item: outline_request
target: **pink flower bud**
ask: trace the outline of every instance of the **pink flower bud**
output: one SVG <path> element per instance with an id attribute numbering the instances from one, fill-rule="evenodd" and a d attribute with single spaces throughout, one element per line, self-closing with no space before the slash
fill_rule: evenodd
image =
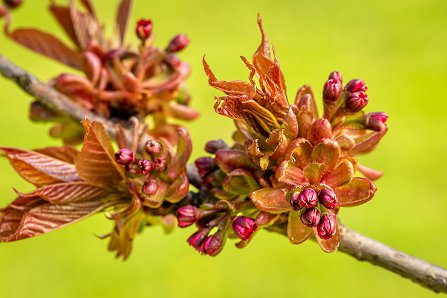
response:
<path id="1" fill-rule="evenodd" d="M 166 51 L 170 53 L 174 52 L 178 52 L 182 50 L 188 45 L 190 41 L 185 34 L 178 34 L 180 35 L 176 35 L 170 42 L 166 50 Z"/>
<path id="2" fill-rule="evenodd" d="M 307 188 L 298 193 L 299 192 L 297 192 L 292 195 L 290 203 L 291 203 L 292 207 L 294 210 L 298 210 L 302 208 L 304 208 L 308 209 L 316 206 L 317 202 L 317 195 L 315 191 L 311 188 Z"/>
<path id="3" fill-rule="evenodd" d="M 140 174 L 145 175 L 147 175 L 152 172 L 153 168 L 154 168 L 154 164 L 152 161 L 143 159 L 138 161 L 138 166 Z"/>
<path id="4" fill-rule="evenodd" d="M 301 216 L 301 220 L 303 224 L 307 226 L 312 227 L 316 226 L 319 222 L 320 221 L 321 213 L 318 209 L 314 208 L 309 208 L 311 209 L 307 209 Z"/>
<path id="5" fill-rule="evenodd" d="M 234 218 L 232 223 L 233 229 L 238 237 L 243 240 L 247 240 L 251 238 L 255 231 L 256 231 L 257 227 L 255 220 L 251 218 L 243 216 L 238 216 Z"/>
<path id="6" fill-rule="evenodd" d="M 338 80 L 332 79 L 330 79 L 326 81 L 326 82 L 323 89 L 323 99 L 328 102 L 332 102 L 336 101 L 339 97 L 341 93 L 342 87 L 342 82 Z"/>
<path id="7" fill-rule="evenodd" d="M 349 83 L 345 86 L 345 90 L 351 93 L 353 93 L 361 91 L 365 92 L 368 89 L 363 80 L 355 79 L 348 82 Z"/>
<path id="8" fill-rule="evenodd" d="M 320 203 L 324 206 L 329 209 L 334 209 L 337 205 L 338 201 L 337 197 L 335 193 L 332 189 L 328 188 L 324 188 L 320 190 L 318 194 L 318 199 Z"/>
<path id="9" fill-rule="evenodd" d="M 337 71 L 333 71 L 329 76 L 328 80 L 329 79 L 330 80 L 331 79 L 342 82 L 342 75 Z"/>
<path id="10" fill-rule="evenodd" d="M 130 176 L 134 176 L 139 174 L 139 172 L 138 165 L 134 164 L 128 164 L 127 166 L 126 164 L 124 168 L 125 170 Z"/>
<path id="11" fill-rule="evenodd" d="M 128 165 L 134 162 L 135 158 L 134 152 L 129 149 L 125 148 L 121 149 L 115 153 L 115 161 L 120 164 L 123 165 Z"/>
<path id="12" fill-rule="evenodd" d="M 154 161 L 154 167 L 157 172 L 163 172 L 166 168 L 167 164 L 167 160 L 164 158 L 159 157 L 161 158 L 156 158 Z"/>
<path id="13" fill-rule="evenodd" d="M 141 41 L 145 41 L 147 39 L 151 36 L 153 27 L 152 20 L 146 19 L 140 19 L 137 23 L 135 31 L 137 36 Z"/>
<path id="14" fill-rule="evenodd" d="M 215 165 L 215 162 L 213 158 L 209 157 L 202 157 L 195 160 L 195 164 L 198 170 L 200 176 L 203 177 L 205 176 L 212 171 Z"/>
<path id="15" fill-rule="evenodd" d="M 158 155 L 161 151 L 162 147 L 160 143 L 158 141 L 154 140 L 148 140 L 145 145 L 145 149 L 148 154 L 153 155 Z"/>
<path id="16" fill-rule="evenodd" d="M 8 6 L 8 7 L 12 9 L 16 8 L 20 5 L 22 4 L 22 0 L 3 0 L 4 4 Z"/>
<path id="17" fill-rule="evenodd" d="M 370 129 L 378 131 L 385 127 L 384 126 L 384 125 L 388 119 L 388 115 L 386 113 L 382 112 L 373 112 L 365 115 L 365 125 Z"/>
<path id="18" fill-rule="evenodd" d="M 149 179 L 145 181 L 142 187 L 142 192 L 147 195 L 151 195 L 157 192 L 159 185 L 158 181 L 154 179 Z"/>
<path id="19" fill-rule="evenodd" d="M 9 12 L 7 8 L 3 6 L 0 6 L 0 18 L 2 18 L 6 16 Z"/>
<path id="20" fill-rule="evenodd" d="M 350 94 L 350 95 L 346 101 L 345 105 L 346 105 L 347 110 L 353 113 L 361 111 L 367 104 L 368 102 L 368 97 L 366 93 L 359 91 L 361 92 L 357 92 Z"/>
<path id="21" fill-rule="evenodd" d="M 204 241 L 202 245 L 203 252 L 211 256 L 215 256 L 216 255 L 222 250 L 224 242 L 224 238 L 223 233 L 219 231 L 212 235 L 207 237 Z"/>
<path id="22" fill-rule="evenodd" d="M 335 235 L 336 229 L 336 216 L 334 213 L 330 212 L 323 216 L 322 220 L 321 221 L 318 225 L 317 230 L 319 237 L 323 239 L 329 239 L 333 236 Z"/>
<path id="23" fill-rule="evenodd" d="M 227 144 L 221 139 L 217 139 L 219 140 L 212 140 L 207 142 L 205 146 L 205 151 L 209 153 L 214 154 L 217 150 L 222 149 L 227 149 L 229 148 Z"/>
<path id="24" fill-rule="evenodd" d="M 186 205 L 178 209 L 176 215 L 178 221 L 178 225 L 180 228 L 184 228 L 189 226 L 195 223 L 198 219 L 201 213 L 200 209 L 194 206 L 190 205 Z"/>
<path id="25" fill-rule="evenodd" d="M 190 236 L 186 241 L 198 251 L 201 252 L 203 252 L 202 244 L 206 237 L 207 237 L 209 230 L 210 229 L 199 229 L 199 230 Z"/>

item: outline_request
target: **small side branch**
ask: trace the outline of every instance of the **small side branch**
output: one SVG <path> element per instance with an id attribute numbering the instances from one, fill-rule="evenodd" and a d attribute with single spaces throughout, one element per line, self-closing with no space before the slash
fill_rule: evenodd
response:
<path id="1" fill-rule="evenodd" d="M 447 270 L 389 247 L 379 242 L 366 237 L 344 226 L 340 226 L 341 238 L 341 242 L 339 250 L 352 256 L 361 261 L 366 261 L 398 274 L 415 282 L 435 292 L 442 292 L 447 293 Z M 101 121 L 112 136 L 115 136 L 115 131 L 116 123 L 98 116 L 87 110 L 79 106 L 67 97 L 15 65 L 4 57 L 0 55 L 0 73 L 7 78 L 16 82 L 18 86 L 44 104 L 54 110 L 70 117 L 80 122 L 84 117 L 97 121 Z M 188 177 L 193 185 L 200 189 L 201 183 L 200 177 L 197 173 L 195 168 L 192 166 L 188 168 Z M 277 227 L 274 231 L 282 234 L 286 234 L 285 230 Z M 130 136 L 132 132 L 126 131 Z"/>

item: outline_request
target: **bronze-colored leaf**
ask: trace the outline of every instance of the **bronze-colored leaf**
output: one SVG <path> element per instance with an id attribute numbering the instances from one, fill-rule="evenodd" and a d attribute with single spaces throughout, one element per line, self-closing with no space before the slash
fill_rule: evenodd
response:
<path id="1" fill-rule="evenodd" d="M 117 11 L 116 20 L 119 37 L 120 44 L 123 44 L 127 26 L 130 12 L 132 4 L 132 0 L 122 0 L 120 3 Z"/>
<path id="2" fill-rule="evenodd" d="M 69 4 L 70 15 L 75 33 L 78 41 L 82 50 L 86 49 L 89 45 L 91 40 L 97 37 L 101 29 L 101 27 L 95 17 L 90 14 L 83 13 L 76 8 L 74 1 L 70 1 Z"/>
<path id="3" fill-rule="evenodd" d="M 168 174 L 171 179 L 178 178 L 179 174 L 186 171 L 186 165 L 192 151 L 192 144 L 190 136 L 186 128 L 178 127 L 177 132 L 177 141 L 176 152 L 171 161 L 170 166 L 168 170 Z"/>
<path id="4" fill-rule="evenodd" d="M 287 199 L 287 190 L 283 188 L 264 188 L 251 193 L 250 198 L 256 207 L 262 211 L 273 213 L 282 213 L 291 210 L 291 206 L 289 201 Z"/>
<path id="5" fill-rule="evenodd" d="M 324 169 L 328 171 L 334 169 L 337 163 L 340 153 L 340 149 L 338 144 L 334 141 L 330 139 L 322 139 L 321 142 L 314 147 L 311 157 L 313 162 L 321 163 L 324 167 Z"/>
<path id="6" fill-rule="evenodd" d="M 303 138 L 299 138 L 297 139 L 296 139 L 289 145 L 285 155 L 285 159 L 288 160 L 293 160 L 296 165 L 302 169 L 309 165 L 311 161 L 312 147 L 308 140 L 307 140 Z"/>
<path id="7" fill-rule="evenodd" d="M 318 243 L 322 250 L 328 253 L 334 252 L 337 251 L 340 244 L 340 235 L 339 231 L 338 222 L 336 222 L 336 230 L 334 236 L 328 239 L 323 239 L 318 236 L 317 227 L 313 227 L 315 237 Z"/>
<path id="8" fill-rule="evenodd" d="M 71 146 L 63 146 L 59 147 L 49 147 L 37 149 L 32 150 L 36 152 L 55 158 L 66 162 L 72 164 L 74 163 L 74 159 L 76 156 L 80 151 L 75 148 Z"/>
<path id="9" fill-rule="evenodd" d="M 304 175 L 311 185 L 315 185 L 319 184 L 323 175 L 324 169 L 324 165 L 320 163 L 313 162 L 307 166 L 304 170 Z"/>
<path id="10" fill-rule="evenodd" d="M 302 243 L 303 242 L 309 238 L 309 237 L 312 233 L 312 229 L 307 226 L 303 224 L 300 218 L 300 212 L 290 211 L 289 213 L 287 229 L 287 234 L 291 243 L 296 244 Z"/>
<path id="11" fill-rule="evenodd" d="M 231 149 L 221 149 L 216 152 L 216 156 L 215 160 L 220 169 L 222 169 L 225 173 L 229 173 L 234 170 L 239 168 L 251 170 L 249 169 L 255 169 L 256 165 L 252 162 L 249 159 L 246 152 L 241 150 Z"/>
<path id="12" fill-rule="evenodd" d="M 42 186 L 62 182 L 70 182 L 80 180 L 75 168 L 74 165 L 52 157 L 36 152 L 12 148 L 0 147 L 0 150 L 4 152 L 17 173 L 29 182 L 37 186 Z"/>
<path id="13" fill-rule="evenodd" d="M 73 25 L 70 13 L 70 9 L 68 7 L 55 4 L 56 3 L 51 3 L 49 7 L 50 12 L 52 13 L 55 18 L 64 30 L 65 32 L 75 45 L 79 48 L 81 48 L 81 46 L 77 38 Z"/>
<path id="14" fill-rule="evenodd" d="M 1 210 L 0 221 L 0 242 L 10 242 L 32 237 L 58 229 L 81 220 L 91 215 L 104 209 L 112 204 L 112 202 L 94 201 L 74 202 L 66 204 L 53 204 L 40 200 L 38 204 L 34 206 L 28 207 L 15 206 L 14 202 L 9 206 Z"/>
<path id="15" fill-rule="evenodd" d="M 36 29 L 18 29 L 7 35 L 9 37 L 18 43 L 27 48 L 64 64 L 77 69 L 81 69 L 81 59 L 79 53 L 68 47 L 58 39 L 52 35 Z"/>
<path id="16" fill-rule="evenodd" d="M 331 139 L 332 137 L 332 128 L 330 122 L 326 119 L 324 117 L 313 122 L 309 129 L 307 138 L 312 144 L 316 144 L 320 142 L 323 139 Z"/>
<path id="17" fill-rule="evenodd" d="M 91 122 L 85 118 L 82 122 L 86 131 L 84 139 L 84 144 L 80 152 L 75 159 L 75 165 L 80 177 L 91 184 L 96 185 L 114 186 L 124 178 L 124 173 L 122 168 L 114 161 L 114 151 L 112 147 L 110 139 L 103 126 L 100 122 Z"/>
<path id="18" fill-rule="evenodd" d="M 307 182 L 304 173 L 305 172 L 292 161 L 289 161 L 285 160 L 287 161 L 283 161 L 277 169 L 275 173 L 276 178 L 281 182 L 284 183 L 294 186 L 295 185 L 302 184 Z"/>
<path id="19" fill-rule="evenodd" d="M 137 233 L 139 232 L 141 225 L 145 223 L 146 216 L 142 209 L 128 218 L 127 217 L 120 227 L 118 227 L 118 223 L 112 233 L 108 248 L 109 251 L 116 251 L 116 257 L 123 257 L 124 261 L 130 255 L 132 248 L 132 243 Z"/>
<path id="20" fill-rule="evenodd" d="M 333 188 L 335 188 L 348 183 L 350 182 L 354 174 L 354 167 L 351 162 L 347 159 L 343 159 L 343 161 L 336 167 L 334 171 L 329 174 L 324 180 L 324 182 Z"/>
<path id="21" fill-rule="evenodd" d="M 19 193 L 19 197 L 23 199 L 41 199 L 48 202 L 52 204 L 65 204 L 75 202 L 79 202 L 98 199 L 102 198 L 106 196 L 111 193 L 111 190 L 106 188 L 89 184 L 88 183 L 79 181 L 79 182 L 60 183 L 44 186 L 36 190 L 29 193 L 23 194 Z"/>
<path id="22" fill-rule="evenodd" d="M 313 119 L 317 119 L 318 117 L 318 112 L 317 107 L 312 89 L 310 85 L 303 85 L 297 92 L 295 99 L 295 105 L 299 108 L 297 109 L 302 109 L 308 112 L 311 114 Z"/>
<path id="23" fill-rule="evenodd" d="M 226 177 L 222 185 L 224 190 L 232 194 L 243 195 L 248 195 L 252 192 L 260 188 L 259 184 L 257 183 L 255 179 L 249 171 L 242 169 L 236 169 L 229 173 Z"/>
<path id="24" fill-rule="evenodd" d="M 338 202 L 340 206 L 346 207 L 350 207 L 359 205 L 367 202 L 372 199 L 377 189 L 373 182 L 365 178 L 354 177 L 350 182 L 346 184 L 336 188 L 334 190 L 338 198 Z"/>
<path id="25" fill-rule="evenodd" d="M 378 179 L 383 176 L 383 172 L 367 167 L 360 164 L 358 164 L 358 169 L 364 176 L 370 180 L 374 181 Z"/>

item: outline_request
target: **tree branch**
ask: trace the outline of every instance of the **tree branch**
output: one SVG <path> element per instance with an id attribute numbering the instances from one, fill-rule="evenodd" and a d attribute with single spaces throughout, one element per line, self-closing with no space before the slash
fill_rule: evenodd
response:
<path id="1" fill-rule="evenodd" d="M 361 261 L 366 261 L 386 269 L 411 280 L 433 291 L 447 293 L 447 270 L 389 247 L 379 242 L 366 237 L 346 227 L 340 225 L 341 241 L 339 251 L 346 253 Z M 45 105 L 56 111 L 68 116 L 80 122 L 85 116 L 92 120 L 101 121 L 112 136 L 115 136 L 115 131 L 116 123 L 98 116 L 76 104 L 67 97 L 15 65 L 4 57 L 0 55 L 0 73 L 7 78 L 16 82 L 19 87 Z M 193 185 L 200 188 L 201 181 L 193 166 L 188 168 L 188 177 Z M 275 229 L 274 232 L 286 234 L 285 229 Z"/>

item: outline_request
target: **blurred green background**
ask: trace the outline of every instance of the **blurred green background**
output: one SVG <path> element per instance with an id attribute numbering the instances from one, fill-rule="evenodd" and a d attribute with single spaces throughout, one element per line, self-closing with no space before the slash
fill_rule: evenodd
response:
<path id="1" fill-rule="evenodd" d="M 361 159 L 364 164 L 385 171 L 385 176 L 377 182 L 379 191 L 370 203 L 353 209 L 345 208 L 340 212 L 343 223 L 362 233 L 396 248 L 447 268 L 446 216 L 447 204 L 445 169 L 447 165 L 447 111 L 444 94 L 447 77 L 447 4 L 445 0 L 425 0 L 321 1 L 199 1 L 136 1 L 131 25 L 140 17 L 152 18 L 155 24 L 156 44 L 163 47 L 175 33 L 186 32 L 193 42 L 181 56 L 192 65 L 193 71 L 189 81 L 194 107 L 202 112 L 202 118 L 194 123 L 188 123 L 195 145 L 194 157 L 200 156 L 206 140 L 222 137 L 229 141 L 232 130 L 232 122 L 213 113 L 213 95 L 221 95 L 209 87 L 201 66 L 201 59 L 204 54 L 220 79 L 247 79 L 248 73 L 238 55 L 250 57 L 261 41 L 255 14 L 261 13 L 268 36 L 275 47 L 286 78 L 290 99 L 303 83 L 311 84 L 318 96 L 329 73 L 335 69 L 341 71 L 346 81 L 358 77 L 366 79 L 370 101 L 367 111 L 386 111 L 389 115 L 390 130 L 376 151 Z M 312 241 L 293 247 L 285 237 L 265 232 L 258 233 L 248 248 L 238 251 L 230 240 L 221 254 L 214 258 L 201 256 L 186 244 L 186 239 L 194 229 L 177 230 L 174 234 L 165 236 L 160 228 L 148 229 L 136 239 L 133 253 L 128 261 L 122 262 L 106 251 L 107 242 L 96 239 L 94 235 L 108 232 L 113 224 L 101 214 L 73 226 L 25 241 L 0 245 L 0 297 L 326 297 L 430 297 L 434 294 L 379 267 L 360 262 L 343 253 L 325 254 Z M 30 148 L 59 144 L 47 136 L 47 126 L 30 122 L 27 118 L 27 109 L 31 99 L 9 81 L 0 77 L 0 145 Z M 0 39 L 0 52 L 45 81 L 66 69 L 62 66 L 12 43 L 2 35 Z M 25 0 L 26 5 L 14 13 L 13 26 L 37 26 L 60 35 L 61 31 L 46 11 L 47 0 Z M 22 181 L 3 158 L 0 162 L 0 203 L 3 207 L 14 198 L 13 186 L 22 191 L 30 190 L 31 186 Z M 97 10 L 110 28 L 116 1 L 97 0 Z"/>

